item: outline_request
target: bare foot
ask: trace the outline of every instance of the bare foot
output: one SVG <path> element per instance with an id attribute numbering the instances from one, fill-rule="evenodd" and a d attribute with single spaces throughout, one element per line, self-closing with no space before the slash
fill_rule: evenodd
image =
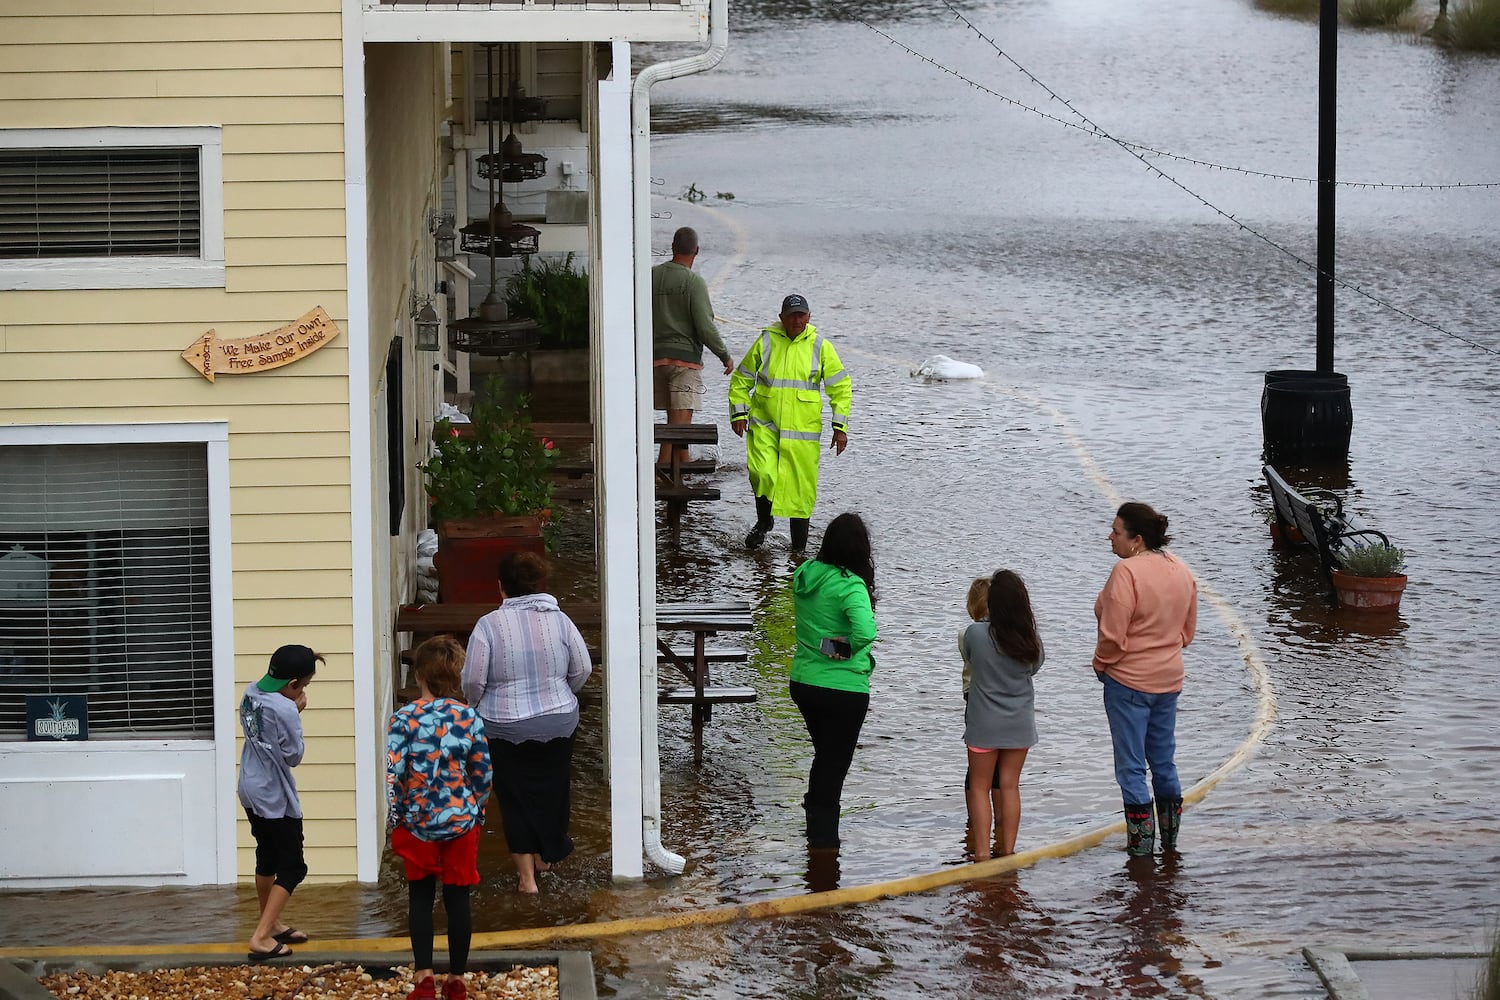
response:
<path id="1" fill-rule="evenodd" d="M 535 883 L 533 883 L 529 886 L 523 884 L 519 886 L 518 890 L 521 894 L 530 895 L 539 895 L 539 889 Z"/>
<path id="2" fill-rule="evenodd" d="M 539 860 L 535 862 L 535 870 L 539 873 L 543 873 L 550 872 L 554 868 L 552 864 Z"/>

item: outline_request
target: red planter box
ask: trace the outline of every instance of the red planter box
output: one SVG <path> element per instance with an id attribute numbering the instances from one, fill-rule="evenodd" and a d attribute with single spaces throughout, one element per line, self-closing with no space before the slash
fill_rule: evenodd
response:
<path id="1" fill-rule="evenodd" d="M 448 603 L 500 603 L 498 566 L 502 557 L 510 552 L 527 551 L 545 555 L 541 521 L 536 516 L 494 516 L 442 522 L 438 527 L 439 546 L 433 561 L 438 574 L 440 599 Z"/>

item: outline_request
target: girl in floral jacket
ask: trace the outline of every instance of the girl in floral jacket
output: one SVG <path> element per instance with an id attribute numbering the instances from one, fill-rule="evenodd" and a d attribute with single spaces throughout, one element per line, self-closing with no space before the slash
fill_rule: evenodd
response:
<path id="1" fill-rule="evenodd" d="M 466 1000 L 464 977 L 472 933 L 469 888 L 478 883 L 477 852 L 492 782 L 491 761 L 482 719 L 462 699 L 461 674 L 465 656 L 463 648 L 449 635 L 423 641 L 413 652 L 413 670 L 421 695 L 393 715 L 387 742 L 389 813 L 393 851 L 404 859 L 409 886 L 409 932 L 413 948 L 416 984 L 407 1000 L 435 1000 L 437 994 L 433 971 L 433 911 L 437 880 L 442 880 L 444 906 L 447 915 L 450 971 L 441 991 L 445 1000 Z"/>

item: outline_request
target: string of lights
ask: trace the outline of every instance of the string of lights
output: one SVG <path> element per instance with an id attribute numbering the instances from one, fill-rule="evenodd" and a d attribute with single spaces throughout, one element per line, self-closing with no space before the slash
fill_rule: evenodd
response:
<path id="1" fill-rule="evenodd" d="M 1235 173 L 1258 178 L 1317 184 L 1318 178 L 1241 167 L 1171 152 L 1140 143 L 1111 136 L 1092 126 L 1062 118 L 1008 96 L 982 84 L 914 49 L 867 21 L 855 18 L 862 24 L 905 52 L 974 89 L 1041 118 L 1095 137 L 1112 141 L 1132 151 L 1216 170 Z M 1438 191 L 1462 189 L 1485 189 L 1500 188 L 1500 182 L 1404 183 L 1365 181 L 1336 181 L 1337 186 L 1359 189 L 1416 190 Z"/>
<path id="2" fill-rule="evenodd" d="M 1211 211 L 1235 225 L 1239 229 L 1316 274 L 1320 274 L 1316 264 L 1287 247 L 1266 236 L 1208 200 L 1156 166 L 1139 146 L 1114 137 L 1003 50 L 995 40 L 984 33 L 947 0 L 941 0 L 954 17 L 1039 88 L 1083 122 L 1087 133 L 1115 144 L 1140 161 L 1148 171 L 1168 182 Z M 1500 351 L 1445 328 L 1381 298 L 1359 286 L 1335 275 L 1332 280 L 1338 285 L 1418 324 L 1492 355 L 1500 355 Z M 981 91 L 1022 107 L 1028 107 L 969 79 L 906 45 L 864 19 L 856 16 L 855 20 L 911 55 Z M 1076 127 L 1072 122 L 1038 111 L 1049 120 Z"/>

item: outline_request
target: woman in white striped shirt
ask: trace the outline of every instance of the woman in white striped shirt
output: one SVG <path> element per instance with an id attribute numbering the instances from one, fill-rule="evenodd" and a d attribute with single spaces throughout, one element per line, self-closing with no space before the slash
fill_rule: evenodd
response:
<path id="1" fill-rule="evenodd" d="M 519 878 L 519 892 L 537 894 L 536 876 L 571 853 L 569 784 L 574 733 L 580 716 L 576 694 L 592 671 L 588 649 L 577 627 L 560 609 L 555 597 L 547 593 L 547 562 L 532 552 L 506 554 L 498 566 L 502 605 L 479 620 L 470 636 L 462 679 L 467 700 L 484 721 L 495 772 L 494 788 L 502 816 L 504 832 Z"/>

